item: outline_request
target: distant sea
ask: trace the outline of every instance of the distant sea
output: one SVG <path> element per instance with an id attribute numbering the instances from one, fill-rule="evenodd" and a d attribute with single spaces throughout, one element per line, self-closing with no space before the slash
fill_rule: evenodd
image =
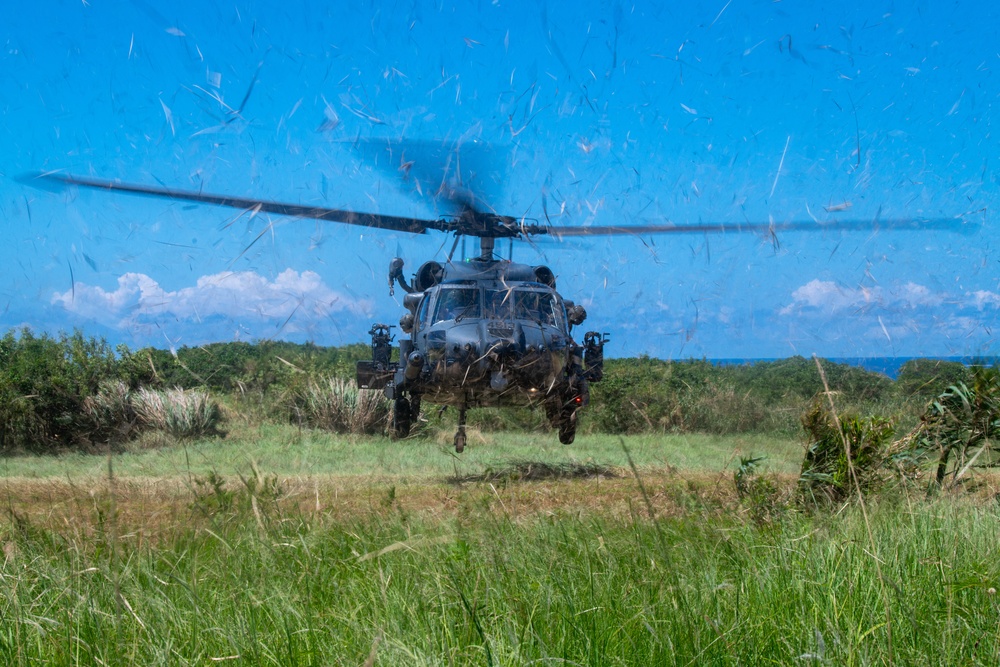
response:
<path id="1" fill-rule="evenodd" d="M 858 357 L 824 358 L 824 360 L 835 363 L 857 366 L 873 372 L 881 373 L 895 380 L 901 366 L 908 361 L 915 359 L 928 359 L 953 362 L 958 362 L 968 365 L 979 364 L 989 366 L 997 365 L 1000 361 L 1000 357 L 993 356 L 985 357 L 959 356 L 955 357 Z M 728 358 L 724 359 L 709 359 L 711 363 L 718 365 L 751 365 L 755 363 L 780 361 L 778 358 Z"/>

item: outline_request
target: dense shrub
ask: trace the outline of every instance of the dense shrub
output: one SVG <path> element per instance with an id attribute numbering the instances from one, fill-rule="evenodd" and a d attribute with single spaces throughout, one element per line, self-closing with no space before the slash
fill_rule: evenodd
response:
<path id="1" fill-rule="evenodd" d="M 340 433 L 375 434 L 384 432 L 389 418 L 389 402 L 380 391 L 359 389 L 351 382 L 334 377 L 310 381 L 292 394 L 289 399 L 288 411 L 290 419 L 295 422 Z"/>
<path id="2" fill-rule="evenodd" d="M 795 432 L 799 428 L 798 417 L 817 393 L 824 390 L 815 362 L 801 357 L 742 365 L 716 365 L 704 360 L 665 361 L 641 357 L 637 359 L 607 360 L 604 380 L 591 388 L 592 406 L 586 420 L 593 430 L 611 433 L 633 433 L 645 431 L 703 432 L 725 434 L 744 432 Z M 822 362 L 830 388 L 851 399 L 852 403 L 887 403 L 894 395 L 894 384 L 888 377 L 846 364 Z"/>
<path id="3" fill-rule="evenodd" d="M 158 386 L 191 388 L 204 387 L 217 391 L 246 395 L 250 393 L 264 394 L 296 385 L 299 376 L 310 377 L 333 376 L 353 379 L 356 361 L 370 357 L 370 346 L 357 344 L 338 348 L 324 348 L 311 343 L 299 344 L 277 341 L 264 341 L 249 343 L 237 342 L 216 343 L 195 347 L 181 347 L 173 353 L 161 350 L 145 349 L 135 354 L 148 356 L 151 364 L 155 366 Z"/>
<path id="4" fill-rule="evenodd" d="M 190 438 L 208 435 L 216 435 L 220 433 L 219 428 L 221 413 L 218 403 L 203 391 L 178 388 L 166 390 L 153 390 L 141 388 L 132 394 L 131 400 L 133 409 L 139 420 L 144 426 L 167 433 L 178 438 Z"/>
<path id="5" fill-rule="evenodd" d="M 770 402 L 775 402 L 789 396 L 807 400 L 826 389 L 818 372 L 815 360 L 795 356 L 786 359 L 731 366 L 720 367 L 720 373 L 730 377 L 734 383 Z M 893 392 L 894 384 L 887 376 L 852 365 L 821 360 L 829 388 L 857 401 L 884 400 Z"/>
<path id="6" fill-rule="evenodd" d="M 84 416 L 83 403 L 87 397 L 97 393 L 102 382 L 118 378 L 119 369 L 115 353 L 103 339 L 87 339 L 79 332 L 54 338 L 47 335 L 36 336 L 27 328 L 19 332 L 9 331 L 0 341 L 0 451 L 21 451 L 41 452 L 73 446 L 88 441 L 91 425 Z"/>
<path id="7" fill-rule="evenodd" d="M 591 404 L 588 422 L 594 430 L 609 433 L 633 433 L 647 431 L 683 430 L 685 426 L 681 406 L 684 400 L 707 382 L 711 365 L 707 362 L 670 362 L 644 357 L 634 359 L 610 359 L 605 362 L 604 380 L 591 386 Z"/>
<path id="8" fill-rule="evenodd" d="M 144 417 L 136 411 L 142 396 L 140 388 L 158 386 L 164 379 L 157 368 L 157 359 L 162 369 L 169 369 L 162 356 L 170 353 L 155 350 L 130 351 L 125 345 L 113 350 L 103 338 L 87 338 L 79 331 L 54 337 L 44 334 L 37 336 L 28 329 L 8 332 L 0 341 L 0 452 L 49 453 L 73 448 L 88 450 L 107 443 L 120 443 L 136 435 L 143 428 L 160 428 L 173 434 L 213 432 L 212 420 L 218 421 L 218 408 L 206 398 L 180 395 L 187 402 L 182 409 L 171 399 L 162 404 L 173 413 L 168 419 L 154 419 L 151 412 Z M 193 410 L 191 426 L 183 426 L 186 410 Z"/>
<path id="9" fill-rule="evenodd" d="M 968 383 L 973 375 L 971 369 L 961 362 L 932 359 L 912 359 L 905 362 L 900 368 L 897 375 L 896 385 L 899 392 L 905 396 L 914 396 L 925 400 L 929 400 L 939 395 L 949 387 L 962 383 Z"/>
<path id="10" fill-rule="evenodd" d="M 151 425 L 134 412 L 138 388 L 167 392 L 178 389 L 226 394 L 241 416 L 253 421 L 279 419 L 343 431 L 376 432 L 387 405 L 379 398 L 362 398 L 351 389 L 356 361 L 370 357 L 368 344 L 332 348 L 275 341 L 218 343 L 175 350 L 112 348 L 103 339 L 84 337 L 82 333 L 36 336 L 28 329 L 8 332 L 0 341 L 0 452 L 45 452 L 125 440 Z M 642 357 L 606 360 L 604 380 L 591 386 L 591 405 L 582 412 L 581 430 L 611 433 L 662 432 L 699 432 L 725 434 L 749 432 L 796 433 L 800 427 L 798 418 L 823 386 L 814 361 L 802 357 L 737 365 L 716 365 L 704 360 L 667 361 Z M 972 387 L 971 375 L 963 364 L 913 359 L 902 366 L 899 382 L 851 365 L 822 362 L 830 389 L 838 393 L 838 409 L 859 414 L 881 414 L 907 428 L 915 425 L 928 397 L 941 395 L 945 387 Z M 486 430 L 548 430 L 543 410 L 482 408 L 469 412 L 469 425 Z M 370 417 L 349 416 L 334 405 L 354 405 Z M 431 426 L 454 418 L 427 410 Z M 187 426 L 161 427 L 186 433 Z M 207 418 L 206 414 L 192 419 L 192 425 Z"/>
<path id="11" fill-rule="evenodd" d="M 852 414 L 835 415 L 827 407 L 825 397 L 817 397 L 801 419 L 808 441 L 800 478 L 801 489 L 810 500 L 842 501 L 858 490 L 862 493 L 873 491 L 884 481 L 894 430 L 893 424 L 889 420 L 876 416 L 863 417 Z"/>
<path id="12" fill-rule="evenodd" d="M 138 418 L 133 405 L 132 390 L 125 382 L 118 380 L 108 380 L 103 383 L 96 394 L 87 397 L 83 400 L 81 419 L 82 432 L 78 434 L 91 442 L 110 442 L 115 443 L 124 441 L 135 434 Z"/>

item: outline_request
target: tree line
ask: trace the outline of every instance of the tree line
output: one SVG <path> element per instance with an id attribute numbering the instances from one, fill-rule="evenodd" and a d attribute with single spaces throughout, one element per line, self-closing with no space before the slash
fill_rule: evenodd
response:
<path id="1" fill-rule="evenodd" d="M 175 349 L 113 347 L 101 338 L 89 337 L 78 331 L 51 336 L 23 329 L 8 331 L 0 341 L 0 452 L 56 452 L 71 449 L 93 449 L 111 441 L 125 441 L 154 423 L 160 428 L 174 418 L 178 435 L 186 433 L 182 424 L 205 422 L 194 434 L 219 431 L 211 422 L 212 397 L 253 412 L 257 419 L 296 420 L 307 425 L 322 424 L 303 410 L 324 400 L 317 387 L 340 387 L 338 400 L 362 404 L 344 388 L 354 375 L 355 362 L 371 356 L 368 344 L 332 347 L 276 341 L 230 342 Z M 801 431 L 801 418 L 813 397 L 826 390 L 814 360 L 801 357 L 742 365 L 717 365 L 705 360 L 670 361 L 643 357 L 606 360 L 603 382 L 592 384 L 590 407 L 582 414 L 584 431 L 612 433 L 663 432 L 703 432 L 716 433 L 765 432 L 788 433 Z M 961 363 L 922 359 L 905 362 L 896 379 L 845 364 L 821 362 L 829 390 L 845 409 L 882 414 L 902 423 L 916 424 L 928 402 L 947 388 L 971 380 L 970 370 Z M 525 410 L 479 410 L 470 422 L 485 429 L 545 428 L 545 419 Z M 179 415 L 177 396 L 207 413 Z M 157 406 L 165 413 L 154 418 L 148 411 Z"/>

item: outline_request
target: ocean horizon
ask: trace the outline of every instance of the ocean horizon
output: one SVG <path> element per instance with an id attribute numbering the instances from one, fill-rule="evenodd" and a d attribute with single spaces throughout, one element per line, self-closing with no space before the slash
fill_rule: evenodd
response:
<path id="1" fill-rule="evenodd" d="M 1000 362 L 1000 357 L 994 356 L 950 356 L 944 357 L 901 356 L 897 357 L 821 357 L 824 361 L 860 367 L 870 371 L 883 374 L 895 380 L 902 365 L 909 361 L 916 359 L 936 361 L 957 362 L 967 365 L 983 365 L 992 366 Z M 706 359 L 716 365 L 749 365 L 760 363 L 779 361 L 788 357 L 776 358 L 726 358 Z"/>

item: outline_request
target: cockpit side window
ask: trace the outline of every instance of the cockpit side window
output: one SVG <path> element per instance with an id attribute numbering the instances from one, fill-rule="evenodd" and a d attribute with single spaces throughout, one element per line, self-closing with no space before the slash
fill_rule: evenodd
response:
<path id="1" fill-rule="evenodd" d="M 430 295 L 425 294 L 420 303 L 418 308 L 416 321 L 417 325 L 417 328 L 421 328 L 429 326 L 428 317 L 429 305 L 431 300 Z"/>
<path id="2" fill-rule="evenodd" d="M 434 323 L 450 320 L 460 320 L 466 318 L 481 318 L 480 290 L 475 287 L 442 287 L 439 292 L 433 320 Z"/>

